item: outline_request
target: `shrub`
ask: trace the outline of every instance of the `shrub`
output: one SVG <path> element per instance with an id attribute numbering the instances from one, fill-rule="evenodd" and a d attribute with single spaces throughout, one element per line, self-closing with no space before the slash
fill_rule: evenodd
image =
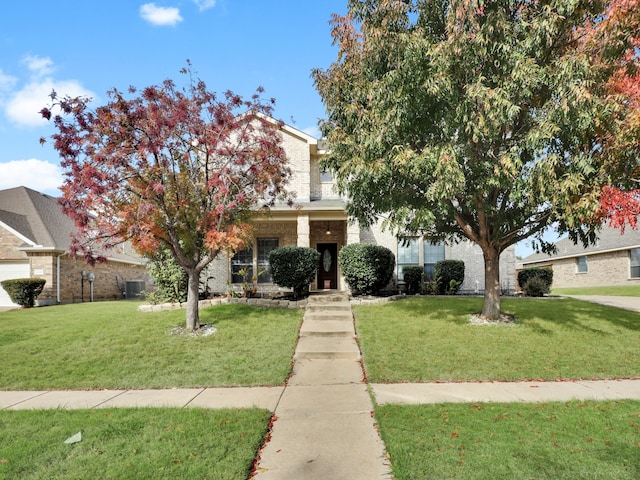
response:
<path id="1" fill-rule="evenodd" d="M 404 280 L 406 287 L 406 293 L 411 295 L 412 294 L 420 293 L 423 280 L 424 276 L 424 272 L 423 267 L 417 266 L 406 266 L 403 271 L 404 276 Z"/>
<path id="2" fill-rule="evenodd" d="M 548 290 L 550 290 L 552 284 L 553 278 L 553 270 L 549 268 L 529 267 L 531 268 L 526 268 L 518 272 L 517 278 L 518 284 L 524 292 L 524 287 L 529 280 L 534 277 L 539 278 L 546 283 Z"/>
<path id="3" fill-rule="evenodd" d="M 463 260 L 443 260 L 438 262 L 437 262 L 434 268 L 434 276 L 438 290 L 438 294 L 445 294 L 452 295 L 457 293 L 464 280 L 465 272 L 465 266 Z"/>
<path id="4" fill-rule="evenodd" d="M 269 263 L 269 269 L 274 282 L 279 286 L 293 289 L 295 298 L 301 295 L 307 290 L 309 285 L 315 278 L 320 257 L 320 253 L 314 249 L 305 247 L 288 246 L 275 249 L 270 252 L 268 257 Z"/>
<path id="5" fill-rule="evenodd" d="M 151 303 L 178 302 L 186 302 L 188 289 L 188 277 L 185 271 L 177 262 L 167 248 L 163 247 L 151 256 L 148 265 L 149 272 L 153 279 L 157 289 L 154 292 L 145 294 L 145 298 Z"/>
<path id="6" fill-rule="evenodd" d="M 524 285 L 523 291 L 526 296 L 535 297 L 541 297 L 550 292 L 550 288 L 546 281 L 541 277 L 532 276 L 528 279 Z"/>
<path id="7" fill-rule="evenodd" d="M 43 290 L 46 280 L 39 278 L 23 278 L 21 279 L 11 279 L 0 282 L 2 286 L 6 291 L 13 302 L 24 307 L 29 308 L 35 306 L 35 300 Z"/>
<path id="8" fill-rule="evenodd" d="M 422 293 L 426 295 L 437 295 L 438 293 L 438 286 L 436 282 L 432 280 L 425 282 L 423 285 Z"/>
<path id="9" fill-rule="evenodd" d="M 395 256 L 388 248 L 370 244 L 357 243 L 344 246 L 339 253 L 339 263 L 346 281 L 352 290 L 357 293 L 368 294 L 376 294 L 390 282 L 395 268 Z"/>

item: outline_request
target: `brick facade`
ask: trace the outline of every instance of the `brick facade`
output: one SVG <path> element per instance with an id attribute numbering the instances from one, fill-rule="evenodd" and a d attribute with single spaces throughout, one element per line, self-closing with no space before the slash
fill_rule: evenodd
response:
<path id="1" fill-rule="evenodd" d="M 630 278 L 630 266 L 629 249 L 591 254 L 586 255 L 587 259 L 587 272 L 578 272 L 577 263 L 578 255 L 564 258 L 555 258 L 535 263 L 527 263 L 525 267 L 537 267 L 552 266 L 554 274 L 552 286 L 557 288 L 599 286 L 610 286 L 634 284 L 640 284 L 640 278 Z"/>

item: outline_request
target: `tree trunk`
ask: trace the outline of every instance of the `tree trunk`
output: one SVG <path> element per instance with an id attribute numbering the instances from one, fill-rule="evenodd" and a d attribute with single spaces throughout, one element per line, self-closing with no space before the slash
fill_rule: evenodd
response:
<path id="1" fill-rule="evenodd" d="M 486 318 L 492 320 L 496 320 L 500 318 L 500 273 L 499 269 L 500 251 L 496 248 L 488 247 L 483 249 L 485 271 L 485 285 L 483 309 L 481 315 Z"/>
<path id="2" fill-rule="evenodd" d="M 199 320 L 199 289 L 200 271 L 194 268 L 195 269 L 187 269 L 188 281 L 188 288 L 186 310 L 186 329 L 190 331 L 196 330 L 200 327 Z"/>

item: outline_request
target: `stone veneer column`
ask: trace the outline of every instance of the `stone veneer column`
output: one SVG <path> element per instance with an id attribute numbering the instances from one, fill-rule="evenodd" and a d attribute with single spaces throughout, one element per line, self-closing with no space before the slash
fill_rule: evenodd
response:
<path id="1" fill-rule="evenodd" d="M 297 221 L 297 247 L 310 247 L 310 230 L 309 215 L 299 215 Z"/>

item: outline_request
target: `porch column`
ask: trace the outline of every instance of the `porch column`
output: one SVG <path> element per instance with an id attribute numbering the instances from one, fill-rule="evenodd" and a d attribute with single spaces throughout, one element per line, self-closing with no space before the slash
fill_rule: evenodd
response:
<path id="1" fill-rule="evenodd" d="M 297 247 L 310 247 L 310 230 L 309 215 L 304 215 L 300 214 L 297 219 Z"/>

